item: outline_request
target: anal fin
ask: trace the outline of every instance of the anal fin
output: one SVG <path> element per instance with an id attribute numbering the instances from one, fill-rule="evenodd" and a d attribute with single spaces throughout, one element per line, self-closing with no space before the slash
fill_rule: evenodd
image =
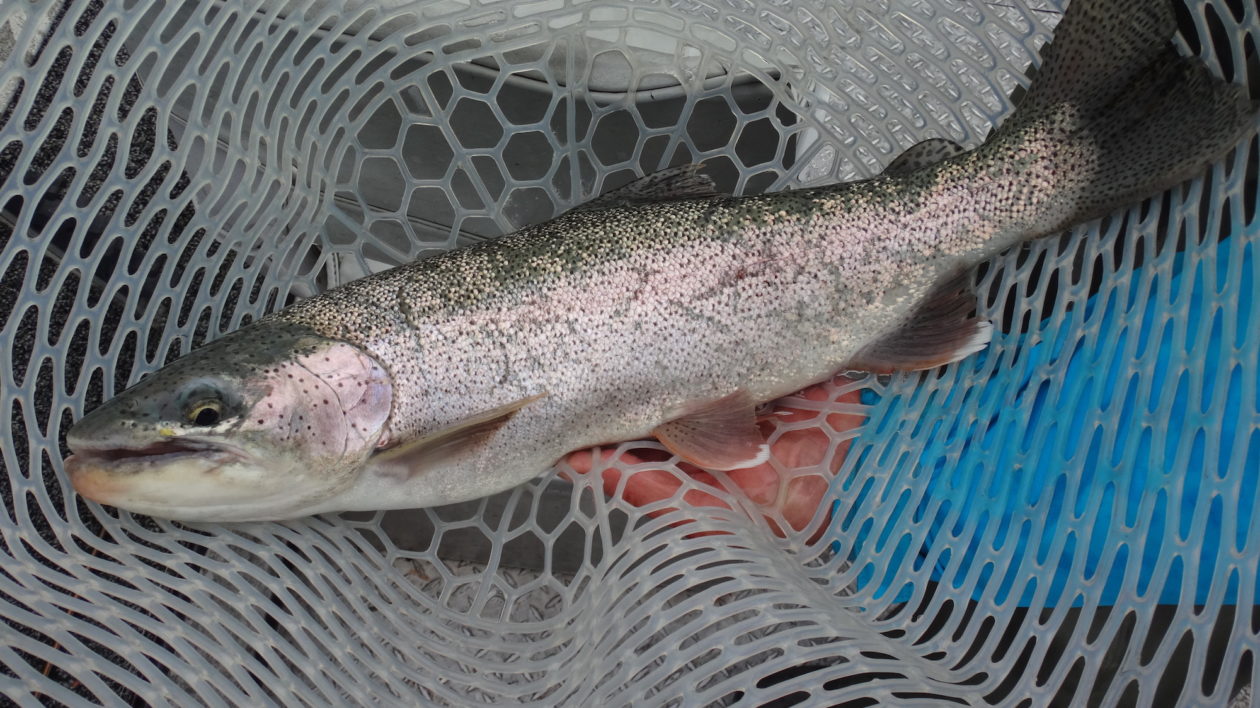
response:
<path id="1" fill-rule="evenodd" d="M 730 470 L 751 467 L 764 463 L 769 457 L 769 447 L 757 425 L 755 404 L 744 392 L 738 391 L 720 399 L 699 406 L 684 416 L 659 426 L 652 432 L 670 451 L 687 461 L 709 470 Z"/>
<path id="2" fill-rule="evenodd" d="M 863 348 L 843 367 L 849 369 L 885 373 L 931 369 L 958 361 L 984 349 L 992 339 L 992 323 L 974 316 L 976 300 L 970 286 L 970 271 L 963 271 L 945 281 L 927 296 L 911 316 L 896 329 Z"/>

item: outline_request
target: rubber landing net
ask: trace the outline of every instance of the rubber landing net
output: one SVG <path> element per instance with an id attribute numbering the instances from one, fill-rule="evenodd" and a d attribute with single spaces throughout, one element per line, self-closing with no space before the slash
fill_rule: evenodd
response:
<path id="1" fill-rule="evenodd" d="M 1054 2 L 687 0 L 670 4 L 594 2 L 180 2 L 93 0 L 0 3 L 0 402 L 9 418 L 0 479 L 0 688 L 16 703 L 327 704 L 514 701 L 578 705 L 1146 704 L 1247 702 L 1257 669 L 1260 434 L 1256 142 L 1243 145 L 1197 180 L 1091 226 L 1011 252 L 976 273 L 983 309 L 999 330 L 987 353 L 932 374 L 834 384 L 831 399 L 774 433 L 827 436 L 828 460 L 784 475 L 833 477 L 829 501 L 806 528 L 782 538 L 740 497 L 690 481 L 673 461 L 644 463 L 682 478 L 675 496 L 641 508 L 604 492 L 598 471 L 569 484 L 561 470 L 492 499 L 448 508 L 237 525 L 185 525 L 129 515 L 75 498 L 61 472 L 64 433 L 75 417 L 180 353 L 303 296 L 432 251 L 482 240 L 552 216 L 647 171 L 704 160 L 725 191 L 749 193 L 868 177 L 923 137 L 945 137 L 973 147 L 1004 114 L 1063 9 Z M 1182 47 L 1231 80 L 1255 86 L 1258 12 L 1250 0 L 1211 0 L 1184 9 Z M 670 511 L 696 489 L 723 497 L 733 509 Z M 859 430 L 838 432 L 833 415 L 866 413 Z"/>

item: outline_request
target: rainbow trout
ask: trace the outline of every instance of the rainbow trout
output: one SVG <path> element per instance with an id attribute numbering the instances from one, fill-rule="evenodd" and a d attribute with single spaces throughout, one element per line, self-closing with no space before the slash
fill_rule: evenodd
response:
<path id="1" fill-rule="evenodd" d="M 1024 240 L 1060 231 L 1196 176 L 1254 129 L 1255 108 L 1242 89 L 1214 79 L 1198 61 L 1179 56 L 1169 42 L 1175 28 L 1170 4 L 1148 0 L 1074 0 L 1046 52 L 1038 77 L 1010 119 L 970 153 L 940 139 L 915 146 L 880 176 L 860 182 L 741 198 L 712 194 L 711 183 L 690 167 L 652 175 L 573 211 L 484 245 L 453 251 L 346 284 L 261 319 L 170 364 L 81 419 L 69 433 L 66 468 L 77 491 L 90 499 L 146 514 L 188 520 L 280 519 L 321 512 L 431 506 L 485 496 L 528 481 L 575 449 L 654 435 L 679 456 L 708 469 L 735 469 L 761 463 L 769 453 L 754 420 L 754 407 L 849 369 L 916 370 L 951 363 L 986 346 L 991 325 L 976 318 L 966 272 L 977 264 Z"/>

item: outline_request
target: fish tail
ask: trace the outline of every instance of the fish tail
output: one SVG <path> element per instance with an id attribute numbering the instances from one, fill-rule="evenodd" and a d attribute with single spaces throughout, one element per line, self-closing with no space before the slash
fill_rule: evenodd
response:
<path id="1" fill-rule="evenodd" d="M 1073 0 L 1049 45 L 1042 51 L 1043 63 L 1015 113 L 976 153 L 998 182 L 1003 174 L 1017 178 L 1011 203 L 1023 205 L 1004 237 L 982 245 L 980 250 L 991 255 L 1020 240 L 1052 232 L 1105 214 L 1117 207 L 1155 194 L 1202 173 L 1209 164 L 1230 150 L 1255 127 L 1257 107 L 1243 87 L 1217 79 L 1197 58 L 1180 56 L 1170 42 L 1177 27 L 1169 0 Z"/>

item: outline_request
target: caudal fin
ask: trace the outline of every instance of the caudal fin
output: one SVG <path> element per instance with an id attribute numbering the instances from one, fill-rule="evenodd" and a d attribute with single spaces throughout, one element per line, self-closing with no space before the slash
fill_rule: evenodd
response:
<path id="1" fill-rule="evenodd" d="M 1071 0 L 1068 10 L 1056 29 L 1052 42 L 1041 50 L 1041 64 L 1030 90 L 1020 105 L 1020 112 L 1036 111 L 1055 104 L 1068 103 L 1095 109 L 1105 106 L 1117 90 L 1138 82 L 1148 66 L 1163 54 L 1176 30 L 1175 18 L 1170 0 Z"/>
<path id="2" fill-rule="evenodd" d="M 1256 127 L 1256 108 L 1243 87 L 1229 84 L 1212 75 L 1198 59 L 1180 56 L 1169 41 L 1175 32 L 1174 15 L 1169 0 L 1072 0 L 1051 44 L 1043 52 L 1044 61 L 1030 89 L 1014 114 L 989 141 L 997 163 L 1029 165 L 1023 177 L 1036 192 L 1039 184 L 1059 202 L 1031 197 L 1038 203 L 1029 215 L 1044 234 L 1106 213 L 1118 207 L 1152 195 L 1200 174 Z"/>

